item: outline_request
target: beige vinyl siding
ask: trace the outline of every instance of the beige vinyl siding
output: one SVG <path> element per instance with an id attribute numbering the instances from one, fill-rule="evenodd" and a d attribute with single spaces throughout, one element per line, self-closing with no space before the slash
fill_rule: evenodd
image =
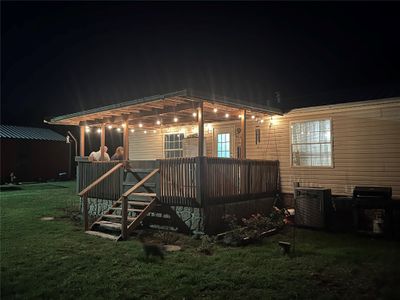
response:
<path id="1" fill-rule="evenodd" d="M 249 122 L 248 129 L 247 158 L 278 159 L 280 163 L 282 187 L 283 192 L 293 193 L 293 182 L 299 181 L 301 185 L 312 186 L 322 186 L 331 188 L 334 194 L 350 195 L 355 185 L 365 185 L 392 186 L 394 197 L 400 197 L 400 102 L 398 98 L 386 101 L 370 101 L 363 103 L 329 106 L 324 109 L 319 107 L 294 110 L 281 117 L 275 117 L 277 124 L 270 128 L 268 123 L 261 127 L 261 144 L 255 145 L 254 135 L 255 123 Z M 333 167 L 292 167 L 290 163 L 290 123 L 296 121 L 318 120 L 316 119 L 332 119 L 333 157 Z"/>
<path id="2" fill-rule="evenodd" d="M 152 130 L 148 130 L 148 134 L 144 134 L 142 129 L 137 129 L 134 133 L 130 132 L 129 139 L 129 159 L 134 160 L 147 160 L 164 158 L 164 134 L 179 133 L 183 128 L 185 133 L 185 137 L 196 132 L 197 124 L 192 126 L 169 127 L 160 129 L 154 134 Z M 215 144 L 213 130 L 208 131 L 207 127 L 205 127 L 206 156 L 213 156 L 213 148 Z M 214 129 L 224 125 L 233 123 L 225 122 L 220 124 L 210 124 Z"/>
<path id="3" fill-rule="evenodd" d="M 310 186 L 322 186 L 331 188 L 333 193 L 339 195 L 350 195 L 356 185 L 392 186 L 394 197 L 400 198 L 400 98 L 396 99 L 380 100 L 298 109 L 293 110 L 283 116 L 274 116 L 275 124 L 270 127 L 270 122 L 268 117 L 264 123 L 259 123 L 248 118 L 247 127 L 247 158 L 280 160 L 282 192 L 293 193 L 293 183 L 298 181 L 301 185 Z M 290 163 L 290 123 L 296 121 L 318 120 L 319 119 L 332 119 L 332 155 L 333 167 L 292 167 Z M 130 134 L 130 159 L 155 159 L 164 157 L 163 138 L 168 129 L 164 128 L 161 132 L 144 134 L 139 131 Z M 212 156 L 215 146 L 214 129 L 210 133 L 205 127 L 205 139 L 207 156 Z M 234 121 L 212 124 L 213 128 L 232 126 L 236 129 L 241 127 L 239 119 Z M 240 136 L 235 129 L 234 144 L 234 157 L 236 157 L 236 149 L 241 143 Z M 255 145 L 255 129 L 258 125 L 260 129 L 261 137 L 261 144 Z M 186 131 L 185 135 L 192 133 L 193 126 L 184 126 Z M 170 128 L 170 132 L 179 132 L 180 128 Z"/>

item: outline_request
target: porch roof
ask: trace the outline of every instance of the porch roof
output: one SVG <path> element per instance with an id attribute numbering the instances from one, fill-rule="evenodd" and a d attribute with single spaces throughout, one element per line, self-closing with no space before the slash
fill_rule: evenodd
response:
<path id="1" fill-rule="evenodd" d="M 204 118 L 205 122 L 217 122 L 223 120 L 238 118 L 245 108 L 248 115 L 254 115 L 258 118 L 268 115 L 283 114 L 278 108 L 272 108 L 262 104 L 247 102 L 241 100 L 216 96 L 207 96 L 187 90 L 182 90 L 175 92 L 136 99 L 65 115 L 52 118 L 49 123 L 60 125 L 78 125 L 97 126 L 101 124 L 116 124 L 126 122 L 132 127 L 137 120 L 146 128 L 150 128 L 155 127 L 155 124 L 160 125 L 189 124 L 195 121 L 192 115 L 196 110 L 199 103 L 203 101 L 204 109 Z"/>

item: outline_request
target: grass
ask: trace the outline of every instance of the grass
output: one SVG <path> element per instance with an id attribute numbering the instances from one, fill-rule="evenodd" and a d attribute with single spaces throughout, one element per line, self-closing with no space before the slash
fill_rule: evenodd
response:
<path id="1" fill-rule="evenodd" d="M 265 239 L 263 243 L 242 248 L 227 248 L 216 246 L 212 256 L 201 255 L 196 250 L 196 240 L 182 251 L 168 254 L 165 260 L 145 260 L 139 243 L 134 239 L 117 243 L 84 234 L 81 226 L 65 216 L 65 208 L 77 203 L 73 182 L 53 184 L 27 185 L 18 190 L 1 192 L 1 299 L 108 299 L 120 298 L 139 299 L 188 299 L 197 298 L 220 299 L 232 298 L 251 299 L 400 299 L 400 243 L 391 241 L 377 240 L 345 234 L 335 234 L 306 230 L 297 230 L 296 254 L 291 257 L 280 254 L 277 244 L 278 239 L 290 241 L 290 231 Z M 52 216 L 56 219 L 52 221 L 39 220 L 45 216 Z"/>

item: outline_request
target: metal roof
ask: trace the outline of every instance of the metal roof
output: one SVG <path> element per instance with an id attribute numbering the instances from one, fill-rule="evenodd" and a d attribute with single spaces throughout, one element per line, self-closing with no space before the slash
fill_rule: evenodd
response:
<path id="1" fill-rule="evenodd" d="M 176 96 L 187 97 L 186 100 L 197 101 L 206 101 L 223 104 L 234 107 L 250 109 L 259 111 L 264 112 L 282 115 L 282 111 L 280 109 L 274 108 L 258 103 L 225 97 L 217 96 L 215 95 L 211 96 L 200 93 L 196 91 L 190 90 L 182 90 L 169 93 L 156 95 L 127 101 L 95 108 L 73 113 L 55 117 L 50 120 L 50 122 L 55 124 L 63 120 L 71 118 L 83 116 L 96 113 L 103 112 L 114 109 L 118 109 L 133 105 L 147 103 L 158 100 Z"/>
<path id="2" fill-rule="evenodd" d="M 30 127 L 26 127 L 7 125 L 0 125 L 0 138 L 21 139 L 37 140 L 58 141 L 65 141 L 65 137 L 49 129 L 43 128 Z"/>

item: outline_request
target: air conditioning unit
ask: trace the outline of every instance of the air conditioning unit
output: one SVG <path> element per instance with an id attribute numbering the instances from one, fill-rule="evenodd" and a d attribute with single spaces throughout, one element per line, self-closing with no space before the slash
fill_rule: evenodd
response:
<path id="1" fill-rule="evenodd" d="M 327 226 L 328 215 L 332 206 L 331 201 L 331 190 L 325 188 L 303 187 L 296 187 L 294 191 L 295 209 L 295 222 L 297 226 L 302 226 L 321 229 Z"/>

